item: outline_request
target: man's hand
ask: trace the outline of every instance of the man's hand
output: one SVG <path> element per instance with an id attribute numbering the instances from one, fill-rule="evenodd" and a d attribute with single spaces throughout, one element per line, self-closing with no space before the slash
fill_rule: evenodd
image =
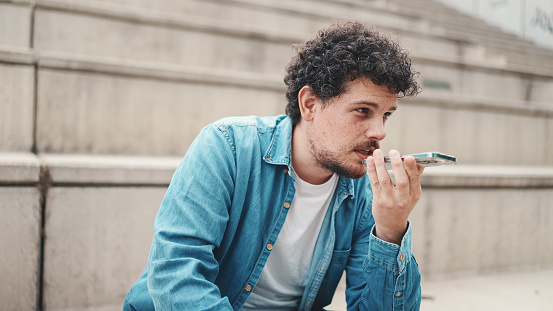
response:
<path id="1" fill-rule="evenodd" d="M 375 222 L 375 235 L 385 241 L 400 245 L 404 234 L 407 228 L 407 221 L 410 214 L 421 195 L 420 175 L 421 175 L 425 167 L 418 167 L 415 160 L 412 156 L 407 156 L 402 162 L 399 152 L 395 150 L 390 150 L 389 155 L 395 178 L 395 187 L 392 181 L 385 166 L 384 157 L 382 151 L 378 149 L 373 152 L 373 156 L 369 156 L 366 161 L 367 165 L 367 170 L 372 188 L 373 194 L 373 198 L 372 211 Z"/>

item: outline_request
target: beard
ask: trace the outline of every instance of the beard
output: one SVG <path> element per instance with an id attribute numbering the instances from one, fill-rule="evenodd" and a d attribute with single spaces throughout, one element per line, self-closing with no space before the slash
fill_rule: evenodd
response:
<path id="1" fill-rule="evenodd" d="M 356 179 L 363 177 L 366 173 L 366 169 L 363 165 L 361 160 L 357 163 L 347 163 L 346 155 L 360 149 L 363 150 L 369 148 L 379 149 L 379 142 L 375 140 L 371 140 L 361 144 L 353 146 L 348 150 L 344 150 L 339 152 L 335 152 L 328 150 L 318 150 L 313 141 L 310 139 L 311 150 L 317 165 L 320 167 L 344 177 Z M 371 152 L 367 157 L 373 153 Z"/>

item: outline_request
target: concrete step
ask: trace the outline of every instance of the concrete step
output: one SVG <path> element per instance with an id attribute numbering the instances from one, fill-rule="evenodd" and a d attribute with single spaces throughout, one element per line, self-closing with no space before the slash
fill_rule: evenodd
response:
<path id="1" fill-rule="evenodd" d="M 510 272 L 477 276 L 468 276 L 450 279 L 434 280 L 423 280 L 422 289 L 424 298 L 422 304 L 421 309 L 430 311 L 447 310 L 455 311 L 468 310 L 480 311 L 495 310 L 513 311 L 520 310 L 553 310 L 553 268 L 525 271 L 515 270 Z"/>
<path id="2" fill-rule="evenodd" d="M 422 287 L 422 297 L 421 310 L 430 311 L 439 311 L 443 310 L 460 311 L 470 310 L 477 311 L 502 310 L 507 311 L 530 310 L 549 310 L 553 309 L 553 268 L 547 268 L 527 271 L 515 271 L 475 276 L 465 276 L 454 278 L 446 278 L 439 280 L 426 280 L 423 275 Z M 343 279 L 334 297 L 332 304 L 325 309 L 339 311 L 346 311 L 345 292 L 345 280 Z"/>
<path id="3" fill-rule="evenodd" d="M 254 29 L 218 21 L 219 26 L 212 26 L 209 19 L 195 18 L 183 20 L 184 16 L 177 17 L 173 15 L 154 16 L 150 13 L 143 15 L 144 11 L 119 11 L 113 6 L 108 6 L 91 8 L 86 6 L 54 2 L 43 2 L 42 6 L 49 5 L 46 11 L 38 11 L 36 21 L 42 30 L 35 35 L 35 48 L 39 50 L 68 53 L 153 61 L 199 66 L 209 66 L 234 70 L 243 70 L 268 73 L 280 72 L 291 54 L 290 43 L 301 41 L 308 37 L 308 33 L 291 33 L 267 29 Z M 429 42 L 436 41 L 441 48 L 447 46 L 446 54 L 457 53 L 457 58 L 464 57 L 458 53 L 460 43 L 450 39 L 416 35 L 426 44 L 417 44 L 420 50 L 414 51 L 422 55 L 436 51 L 435 44 L 429 46 Z M 87 27 L 76 32 L 67 30 L 77 28 L 82 20 L 59 12 L 71 9 L 80 14 L 103 14 L 114 21 L 107 23 L 105 19 L 91 18 L 85 21 L 95 27 Z M 115 38 L 100 46 L 89 46 L 82 40 L 93 40 L 104 35 L 99 29 L 110 27 L 110 34 Z M 183 36 L 194 38 L 203 41 L 201 45 L 182 45 L 170 44 L 167 40 L 172 42 L 181 40 Z M 144 32 L 140 42 L 124 41 L 131 26 L 134 32 Z M 159 56 L 151 50 L 156 47 L 162 44 L 172 47 Z M 240 47 L 233 49 L 225 49 L 225 55 L 219 53 L 221 44 Z M 138 29 L 128 22 L 129 17 L 145 25 Z M 546 63 L 538 69 L 553 71 L 553 65 L 549 68 Z M 405 40 L 409 40 L 411 33 L 401 33 Z M 177 27 L 180 31 L 176 32 L 165 27 Z M 224 43 L 220 41 L 220 36 L 227 36 Z M 158 23 L 164 23 L 165 28 L 159 29 Z M 141 49 L 133 49 L 132 46 L 142 45 Z M 158 37 L 168 38 L 162 42 L 159 41 Z M 124 46 L 119 42 L 126 42 Z M 55 38 L 64 38 L 62 41 Z M 508 57 L 504 60 L 508 63 Z M 255 49 L 256 55 L 252 54 Z M 216 31 L 217 35 L 211 33 Z"/>
<path id="4" fill-rule="evenodd" d="M 392 11 L 383 16 L 383 12 L 353 12 L 351 8 L 337 8 L 317 6 L 317 10 L 310 9 L 308 13 L 286 2 L 279 3 L 278 7 L 271 2 L 242 7 L 234 15 L 226 16 L 224 20 L 214 20 L 212 15 L 201 17 L 164 12 L 153 13 L 139 8 L 129 9 L 124 7 L 100 2 L 94 6 L 87 2 L 77 4 L 65 1 L 39 1 L 35 23 L 40 26 L 35 36 L 34 45 L 37 50 L 122 58 L 133 58 L 139 60 L 164 62 L 186 65 L 203 66 L 268 73 L 281 72 L 291 53 L 290 44 L 302 41 L 310 35 L 311 31 L 333 16 L 357 14 L 362 19 L 391 25 L 410 31 L 401 33 L 403 37 L 408 38 L 413 34 L 413 24 L 420 28 L 419 32 L 424 33 L 424 25 L 420 21 L 400 19 Z M 241 22 L 245 15 L 257 15 L 255 10 L 261 10 L 265 19 L 264 28 Z M 449 41 L 452 46 L 449 50 L 454 51 L 459 44 L 446 37 L 426 36 L 423 41 Z M 102 39 L 107 28 L 113 40 L 105 40 L 105 45 L 91 45 L 86 43 Z M 545 58 L 540 58 L 537 62 L 542 63 L 541 70 L 553 70 L 553 65 L 547 66 L 551 53 Z M 187 6 L 189 14 L 198 14 L 206 8 L 206 4 L 195 4 L 194 10 Z M 160 45 L 169 47 L 159 56 L 154 50 Z M 474 39 L 463 32 L 456 37 L 464 36 L 464 45 Z M 131 40 L 133 36 L 129 36 L 129 32 L 142 32 L 143 36 L 134 36 L 141 40 Z M 420 54 L 436 50 L 429 47 Z M 289 26 L 278 28 L 277 22 Z M 295 8 L 297 14 L 286 14 Z M 304 14 L 310 14 L 307 23 Z M 247 5 L 247 0 L 240 0 L 242 4 Z M 215 9 L 211 7 L 209 13 L 213 13 Z M 65 14 L 69 10 L 74 14 Z M 141 27 L 135 27 L 137 21 Z"/>
<path id="5" fill-rule="evenodd" d="M 277 76 L 227 71 L 214 72 L 200 68 L 174 67 L 156 63 L 104 58 L 72 58 L 66 55 L 42 53 L 35 56 L 12 52 L 4 54 L 4 59 L 10 58 L 14 61 L 36 61 L 40 68 L 36 80 L 39 86 L 37 94 L 36 128 L 33 124 L 33 97 L 34 73 L 32 64 L 12 65 L 6 66 L 6 79 L 17 82 L 17 86 L 6 89 L 5 94 L 27 94 L 21 99 L 10 101 L 27 119 L 23 124 L 6 113 L 2 124 L 7 133 L 15 133 L 26 145 L 6 134 L 5 149 L 18 147 L 15 151 L 31 150 L 36 139 L 35 147 L 39 152 L 156 155 L 182 155 L 203 126 L 227 115 L 276 115 L 284 112 L 283 87 Z M 534 145 L 533 141 L 547 141 L 552 127 L 551 80 L 525 80 L 524 76 L 503 71 L 476 72 L 445 67 L 434 59 L 426 63 L 415 57 L 417 67 L 423 74 L 420 81 L 425 91 L 416 98 L 399 100 L 403 112 L 397 114 L 398 121 L 389 122 L 387 145 L 409 152 L 418 152 L 427 148 L 438 148 L 463 158 L 468 163 L 513 165 L 517 163 L 530 163 L 534 165 L 549 165 L 553 159 L 553 147 L 549 144 Z M 512 139 L 520 140 L 520 148 L 535 151 L 532 153 L 512 153 Z M 447 137 L 465 137 L 463 145 Z M 448 122 L 447 132 L 442 130 L 442 122 Z M 27 81 L 27 89 L 22 89 L 21 81 Z M 67 85 L 62 90 L 55 85 Z M 533 96 L 528 100 L 524 99 L 529 93 Z M 220 102 L 226 102 L 226 106 L 218 106 Z M 521 125 L 513 129 L 512 124 Z"/>
<path id="6" fill-rule="evenodd" d="M 108 7 L 85 7 L 81 5 L 49 3 L 50 7 L 38 6 L 35 13 L 35 22 L 34 49 L 40 51 L 61 52 L 71 54 L 162 62 L 171 64 L 221 68 L 231 70 L 246 70 L 265 73 L 281 72 L 291 54 L 290 44 L 300 39 L 289 40 L 295 36 L 268 30 L 259 31 L 242 27 L 234 27 L 228 24 L 214 24 L 212 20 L 207 20 L 199 18 L 167 15 L 161 17 L 143 12 L 125 11 L 116 11 Z M 69 6 L 72 13 L 66 13 Z M 104 42 L 100 46 L 94 42 Z M 167 47 L 160 50 L 160 46 Z"/>
<path id="7" fill-rule="evenodd" d="M 37 289 L 42 288 L 43 308 L 48 309 L 110 310 L 118 308 L 130 286 L 134 283 L 145 266 L 151 242 L 153 221 L 173 172 L 182 157 L 101 156 L 57 154 L 0 153 L 0 212 L 7 217 L 0 218 L 1 229 L 0 245 L 13 251 L 4 254 L 3 261 L 10 264 L 0 266 L 0 277 L 11 280 L 9 290 L 0 292 L 0 309 L 33 309 L 37 303 Z M 536 270 L 553 266 L 553 245 L 548 234 L 552 221 L 553 167 L 472 166 L 462 165 L 427 169 L 423 175 L 423 196 L 411 218 L 414 230 L 414 250 L 425 280 L 435 280 L 445 276 L 495 272 L 530 267 Z M 422 289 L 425 297 L 433 298 L 432 302 L 442 303 L 442 293 L 425 284 Z M 43 267 L 43 286 L 39 286 L 39 266 Z M 46 239 L 41 239 L 40 231 L 45 231 Z M 343 290 L 337 292 L 338 299 Z"/>

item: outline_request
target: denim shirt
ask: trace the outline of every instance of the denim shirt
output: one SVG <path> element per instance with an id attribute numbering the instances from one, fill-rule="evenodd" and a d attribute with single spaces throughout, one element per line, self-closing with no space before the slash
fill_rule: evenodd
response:
<path id="1" fill-rule="evenodd" d="M 260 118 L 255 117 L 226 118 L 204 128 L 190 147 L 175 173 L 162 203 L 154 224 L 154 236 L 147 265 L 144 272 L 128 293 L 124 303 L 124 310 L 183 310 L 239 310 L 255 286 L 259 278 L 283 225 L 295 192 L 291 155 L 292 121 L 286 116 Z M 343 272 L 346 271 L 346 297 L 348 310 L 418 310 L 421 298 L 419 269 L 411 251 L 411 227 L 410 223 L 400 246 L 380 240 L 373 233 L 374 222 L 371 211 L 372 195 L 368 176 L 358 179 L 340 177 L 317 240 L 307 282 L 299 310 L 321 310 L 330 303 Z"/>

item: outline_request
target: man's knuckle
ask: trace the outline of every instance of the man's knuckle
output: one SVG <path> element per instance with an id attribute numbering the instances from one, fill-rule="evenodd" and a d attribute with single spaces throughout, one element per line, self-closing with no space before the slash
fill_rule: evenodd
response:
<path id="1" fill-rule="evenodd" d="M 391 183 L 391 179 L 388 177 L 383 177 L 380 181 L 381 184 L 384 185 L 389 185 Z"/>
<path id="2" fill-rule="evenodd" d="M 405 179 L 401 179 L 396 182 L 396 186 L 399 188 L 404 188 L 408 186 L 409 185 L 409 181 Z"/>

